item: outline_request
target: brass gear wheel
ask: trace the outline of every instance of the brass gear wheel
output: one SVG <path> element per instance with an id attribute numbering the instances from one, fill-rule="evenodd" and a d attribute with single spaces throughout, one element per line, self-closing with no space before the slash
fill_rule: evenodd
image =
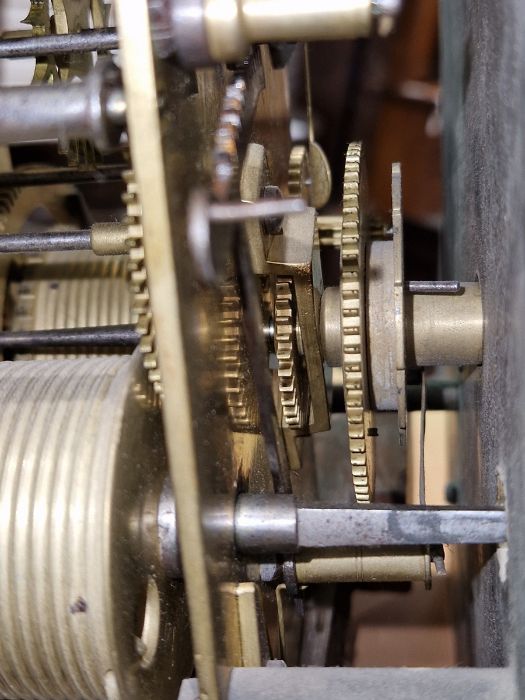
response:
<path id="1" fill-rule="evenodd" d="M 275 349 L 277 360 L 277 369 L 279 393 L 282 410 L 283 427 L 298 430 L 304 429 L 308 421 L 308 410 L 309 400 L 307 388 L 308 386 L 301 360 L 298 347 L 296 328 L 296 317 L 293 294 L 293 282 L 291 278 L 282 277 L 277 279 L 275 289 Z"/>
<path id="2" fill-rule="evenodd" d="M 218 126 L 215 132 L 213 151 L 214 162 L 212 180 L 212 192 L 219 201 L 227 200 L 234 186 L 238 170 L 238 143 L 243 121 L 243 116 L 246 104 L 246 96 L 247 86 L 245 78 L 241 75 L 234 75 L 231 81 L 227 86 L 223 100 Z"/>
<path id="3" fill-rule="evenodd" d="M 28 14 L 20 23 L 32 26 L 33 36 L 40 36 L 52 34 L 71 34 L 92 28 L 99 29 L 106 27 L 109 17 L 110 4 L 100 0 L 50 0 L 30 0 L 30 6 Z M 88 52 L 83 54 L 70 55 L 67 61 L 61 61 L 59 65 L 52 56 L 37 59 L 34 73 L 33 82 L 53 82 L 57 80 L 66 80 L 81 77 L 89 70 L 92 64 L 92 55 Z"/>
<path id="4" fill-rule="evenodd" d="M 258 416 L 256 400 L 254 389 L 250 374 L 250 369 L 243 337 L 242 322 L 242 305 L 238 285 L 233 282 L 221 286 L 222 297 L 221 304 L 220 336 L 219 341 L 221 349 L 219 359 L 223 371 L 224 387 L 229 418 L 233 430 L 239 432 L 256 432 L 258 424 Z"/>
<path id="5" fill-rule="evenodd" d="M 123 176 L 127 185 L 124 199 L 127 209 L 127 219 L 129 235 L 128 242 L 129 259 L 128 264 L 129 281 L 133 297 L 132 307 L 137 319 L 137 330 L 141 337 L 139 346 L 143 357 L 143 363 L 156 395 L 162 399 L 163 390 L 156 346 L 156 337 L 151 308 L 148 284 L 143 241 L 142 208 L 137 184 L 132 171 L 126 171 Z"/>
<path id="6" fill-rule="evenodd" d="M 341 306 L 342 368 L 353 484 L 357 502 L 367 503 L 373 499 L 374 483 L 374 469 L 373 446 L 370 433 L 373 413 L 368 409 L 366 357 L 366 341 L 365 318 L 366 313 L 365 290 L 365 245 L 361 229 L 360 195 L 362 187 L 361 143 L 351 143 L 347 151 L 344 178 L 341 244 L 341 279 L 340 284 Z"/>
<path id="7" fill-rule="evenodd" d="M 311 179 L 308 148 L 304 145 L 296 145 L 291 148 L 288 169 L 288 189 L 290 197 L 301 197 L 307 201 L 311 200 L 310 199 Z"/>

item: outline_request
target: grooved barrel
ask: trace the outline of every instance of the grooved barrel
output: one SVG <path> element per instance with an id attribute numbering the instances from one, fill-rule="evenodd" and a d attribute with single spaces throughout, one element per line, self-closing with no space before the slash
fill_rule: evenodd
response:
<path id="1" fill-rule="evenodd" d="M 181 592 L 165 585 L 154 540 L 146 538 L 142 519 L 155 510 L 166 473 L 160 417 L 141 387 L 139 356 L 128 357 L 0 363 L 0 392 L 3 398 L 0 424 L 0 697 L 16 699 L 85 700 L 165 697 L 175 689 L 184 654 L 177 656 L 176 646 L 187 639 Z"/>
<path id="2" fill-rule="evenodd" d="M 45 254 L 41 262 L 33 266 L 27 266 L 24 271 L 24 281 L 10 284 L 10 292 L 13 302 L 13 311 L 8 320 L 7 329 L 14 331 L 44 330 L 129 324 L 137 321 L 132 310 L 133 300 L 127 280 L 127 260 L 124 255 L 108 259 L 101 259 L 91 253 L 75 253 Z M 77 358 L 82 356 L 81 347 L 78 352 L 65 354 L 35 353 L 32 359 Z M 98 354 L 107 354 L 108 350 L 101 349 Z M 29 359 L 26 354 L 19 359 Z"/>

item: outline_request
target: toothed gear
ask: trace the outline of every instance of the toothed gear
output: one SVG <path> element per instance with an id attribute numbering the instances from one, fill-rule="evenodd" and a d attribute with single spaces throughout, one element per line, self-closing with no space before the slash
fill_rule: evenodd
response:
<path id="1" fill-rule="evenodd" d="M 310 176 L 309 155 L 306 145 L 294 145 L 291 150 L 288 169 L 288 188 L 290 197 L 301 197 L 309 202 L 311 185 Z"/>
<path id="2" fill-rule="evenodd" d="M 275 349 L 277 360 L 277 371 L 281 404 L 282 408 L 283 426 L 296 430 L 305 429 L 308 419 L 308 408 L 309 400 L 307 388 L 307 383 L 298 348 L 296 329 L 296 318 L 293 294 L 293 282 L 291 278 L 278 278 L 275 288 Z"/>
<path id="3" fill-rule="evenodd" d="M 233 188 L 238 169 L 238 144 L 243 122 L 243 115 L 246 104 L 246 96 L 247 86 L 245 78 L 237 73 L 226 88 L 222 104 L 219 123 L 214 136 L 213 159 L 212 190 L 215 197 L 220 201 L 227 200 Z"/>
<path id="4" fill-rule="evenodd" d="M 360 220 L 361 162 L 361 143 L 352 143 L 347 150 L 344 180 L 341 243 L 341 279 L 340 283 L 343 366 L 343 377 L 352 475 L 355 494 L 358 502 L 367 503 L 373 499 L 374 481 L 374 466 L 371 440 L 369 434 L 373 414 L 368 409 L 366 363 L 365 298 L 365 252 Z"/>
<path id="5" fill-rule="evenodd" d="M 250 368 L 243 338 L 242 323 L 242 305 L 238 286 L 234 283 L 222 285 L 221 318 L 220 350 L 219 359 L 223 372 L 224 384 L 229 418 L 233 429 L 238 432 L 251 432 L 256 431 L 258 427 L 256 398 L 250 375 Z"/>
<path id="6" fill-rule="evenodd" d="M 50 0 L 30 0 L 30 6 L 28 14 L 21 22 L 32 27 L 33 35 L 40 36 L 51 34 L 70 34 L 91 28 L 101 29 L 107 26 L 110 12 L 110 4 L 100 0 Z M 53 56 L 42 57 L 37 59 L 34 73 L 33 82 L 52 82 L 82 77 L 92 67 L 92 59 L 91 52 L 83 54 L 71 54 L 66 61 L 56 62 Z"/>
<path id="7" fill-rule="evenodd" d="M 127 219 L 129 235 L 128 242 L 128 249 L 129 259 L 128 263 L 129 281 L 133 296 L 133 310 L 137 318 L 137 330 L 140 335 L 139 347 L 143 357 L 143 363 L 156 395 L 161 399 L 163 394 L 162 381 L 159 366 L 156 345 L 156 337 L 150 304 L 150 297 L 148 285 L 143 241 L 142 210 L 137 183 L 135 181 L 133 172 L 129 171 L 123 174 L 127 185 L 124 201 L 127 207 Z"/>

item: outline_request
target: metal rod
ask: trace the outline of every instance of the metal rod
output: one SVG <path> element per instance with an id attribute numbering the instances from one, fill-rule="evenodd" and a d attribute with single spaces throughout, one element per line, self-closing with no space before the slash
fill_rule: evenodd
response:
<path id="1" fill-rule="evenodd" d="M 409 281 L 407 286 L 410 293 L 417 294 L 456 294 L 460 292 L 462 287 L 461 282 L 457 281 Z"/>
<path id="2" fill-rule="evenodd" d="M 14 254 L 35 252 L 54 251 L 87 250 L 91 249 L 91 229 L 85 230 L 76 230 L 70 231 L 6 234 L 0 236 L 0 253 Z"/>
<path id="3" fill-rule="evenodd" d="M 298 547 L 379 546 L 402 545 L 451 544 L 483 544 L 504 542 L 506 538 L 506 515 L 503 509 L 462 509 L 431 507 L 388 507 L 384 508 L 373 506 L 354 508 L 298 508 Z"/>
<path id="4" fill-rule="evenodd" d="M 290 198 L 286 199 L 264 199 L 254 202 L 213 203 L 209 205 L 209 219 L 214 222 L 221 223 L 237 222 L 256 219 L 273 218 L 302 213 L 306 210 L 306 204 L 304 200 L 300 198 Z"/>
<path id="5" fill-rule="evenodd" d="M 489 509 L 405 506 L 384 506 L 378 505 L 353 507 L 318 504 L 298 506 L 290 496 L 273 495 L 269 496 L 243 495 L 237 501 L 235 516 L 235 542 L 240 551 L 255 553 L 281 553 L 294 552 L 301 549 L 323 549 L 337 547 L 360 547 L 455 544 L 482 544 L 499 543 L 506 540 L 506 512 L 502 509 Z"/>
<path id="6" fill-rule="evenodd" d="M 284 663 L 275 662 L 265 667 L 232 668 L 227 689 L 223 696 L 224 700 L 269 700 L 295 700 L 306 698 L 310 700 L 325 700 L 329 698 L 344 698 L 348 700 L 377 700 L 381 698 L 392 700 L 462 700 L 469 698 L 480 700 L 512 700 L 519 697 L 516 687 L 516 673 L 514 667 L 496 668 L 378 668 L 322 667 L 285 667 Z M 182 684 L 177 700 L 193 700 L 199 697 L 198 678 L 187 678 Z"/>
<path id="7" fill-rule="evenodd" d="M 12 331 L 0 333 L 0 349 L 5 350 L 31 351 L 38 348 L 103 347 L 133 347 L 138 344 L 140 337 L 132 323 L 123 325 L 45 330 L 23 331 Z"/>
<path id="8" fill-rule="evenodd" d="M 117 222 L 97 222 L 89 229 L 79 230 L 8 234 L 0 235 L 0 254 L 21 254 L 50 251 L 92 250 L 95 254 L 103 256 L 108 255 L 123 255 L 128 253 L 128 225 Z"/>
<path id="9" fill-rule="evenodd" d="M 67 168 L 59 168 L 47 170 L 30 170 L 0 173 L 0 188 L 21 188 L 63 184 L 89 184 L 96 183 L 105 184 L 109 182 L 122 180 L 122 172 L 130 168 L 129 164 L 115 164 L 117 165 L 98 166 L 96 170 L 79 170 Z"/>
<path id="10" fill-rule="evenodd" d="M 83 53 L 95 51 L 106 51 L 118 48 L 118 36 L 116 28 L 108 28 L 99 30 L 86 30 L 73 34 L 57 34 L 0 40 L 0 58 L 15 58 L 38 57 L 53 55 Z"/>

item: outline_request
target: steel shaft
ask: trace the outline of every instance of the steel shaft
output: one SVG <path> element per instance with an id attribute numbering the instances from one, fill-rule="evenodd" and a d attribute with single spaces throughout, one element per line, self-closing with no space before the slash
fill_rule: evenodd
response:
<path id="1" fill-rule="evenodd" d="M 461 290 L 461 283 L 458 281 L 409 281 L 407 284 L 408 291 L 414 294 L 458 294 Z"/>
<path id="2" fill-rule="evenodd" d="M 118 37 L 116 28 L 110 28 L 99 30 L 86 30 L 73 34 L 58 34 L 7 39 L 0 40 L 0 58 L 14 58 L 39 57 L 51 55 L 72 54 L 96 51 L 106 51 L 118 48 Z"/>
<path id="3" fill-rule="evenodd" d="M 0 236 L 0 254 L 20 254 L 51 251 L 92 250 L 96 255 L 122 255 L 128 252 L 128 226 L 117 222 L 95 223 L 90 229 L 65 231 L 35 232 L 28 232 L 12 234 L 7 233 Z"/>
<path id="4" fill-rule="evenodd" d="M 235 541 L 239 550 L 248 553 L 273 553 L 294 552 L 307 549 L 448 544 L 480 544 L 499 543 L 506 540 L 506 512 L 501 509 L 448 508 L 442 507 L 383 506 L 379 505 L 354 507 L 317 504 L 305 505 L 297 504 L 291 495 L 243 495 L 238 499 L 235 516 Z"/>
<path id="5" fill-rule="evenodd" d="M 91 249 L 91 229 L 74 231 L 30 232 L 14 234 L 7 234 L 0 236 L 0 253 L 5 254 L 32 253 L 34 252 L 55 251 L 86 250 Z"/>
<path id="6" fill-rule="evenodd" d="M 11 172 L 0 173 L 0 188 L 20 188 L 44 186 L 60 184 L 103 184 L 122 180 L 122 173 L 130 166 L 123 164 L 115 165 L 100 165 L 94 170 L 80 170 L 68 168 L 55 168 L 47 170 L 23 170 Z"/>
<path id="7" fill-rule="evenodd" d="M 11 349 L 21 351 L 30 351 L 37 348 L 86 347 L 135 347 L 140 339 L 133 324 L 123 324 L 123 325 L 62 329 L 4 332 L 0 333 L 0 350 Z"/>

